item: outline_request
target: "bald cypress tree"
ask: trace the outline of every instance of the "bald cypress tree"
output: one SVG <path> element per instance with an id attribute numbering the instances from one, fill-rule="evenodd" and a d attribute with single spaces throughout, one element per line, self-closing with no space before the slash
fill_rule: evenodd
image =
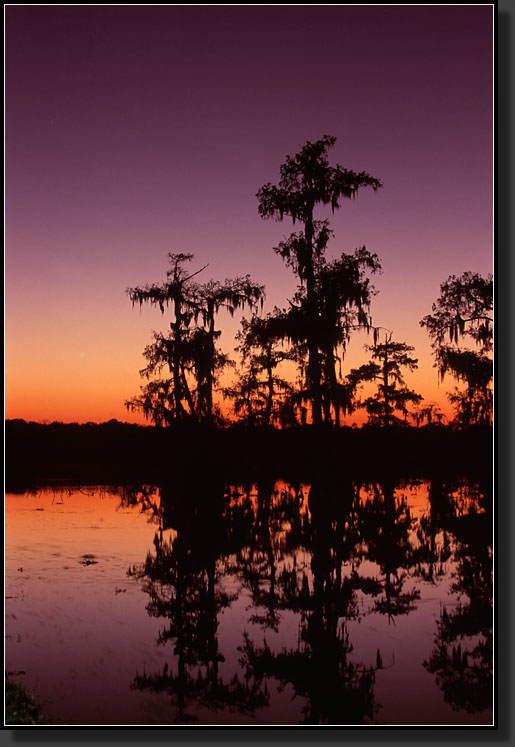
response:
<path id="1" fill-rule="evenodd" d="M 492 418 L 492 393 L 491 384 L 493 372 L 491 353 L 493 345 L 493 279 L 491 275 L 485 277 L 473 272 L 465 272 L 462 276 L 451 275 L 440 287 L 441 294 L 432 306 L 432 314 L 425 316 L 419 323 L 426 328 L 432 342 L 436 366 L 442 381 L 447 372 L 466 385 L 465 391 L 457 389 L 448 396 L 455 407 L 457 424 L 461 426 L 489 424 Z"/>
<path id="2" fill-rule="evenodd" d="M 395 413 L 401 412 L 406 422 L 409 405 L 418 404 L 422 399 L 421 395 L 408 388 L 405 383 L 403 369 L 414 371 L 418 366 L 418 359 L 412 356 L 414 348 L 403 342 L 397 342 L 392 339 L 392 333 L 388 333 L 383 342 L 365 348 L 371 352 L 371 359 L 369 363 L 351 371 L 348 378 L 354 387 L 365 382 L 375 382 L 377 386 L 376 393 L 358 404 L 368 412 L 370 422 L 382 426 L 387 426 L 402 422 Z"/>
<path id="3" fill-rule="evenodd" d="M 213 423 L 216 415 L 213 397 L 218 375 L 231 361 L 219 348 L 217 342 L 222 332 L 215 327 L 216 316 L 223 308 L 233 315 L 239 309 L 247 308 L 255 310 L 264 297 L 264 287 L 252 282 L 249 276 L 239 277 L 221 282 L 211 280 L 204 284 L 193 281 L 207 266 L 189 274 L 184 265 L 194 257 L 190 254 L 169 254 L 171 268 L 164 283 L 127 289 L 132 303 L 148 303 L 158 307 L 164 315 L 166 307 L 171 306 L 172 316 L 169 334 L 154 333 L 154 341 L 143 352 L 148 364 L 140 373 L 150 380 L 139 395 L 126 402 L 127 409 L 141 411 L 158 425 L 169 425 L 173 422 L 191 420 L 207 423 Z M 167 369 L 170 377 L 162 379 L 153 378 Z"/>
<path id="4" fill-rule="evenodd" d="M 302 225 L 302 231 L 291 235 L 289 239 L 280 243 L 276 250 L 297 275 L 305 294 L 303 314 L 304 318 L 304 334 L 307 351 L 306 388 L 311 401 L 313 423 L 319 425 L 322 421 L 322 378 L 323 356 L 320 350 L 321 314 L 317 289 L 317 260 L 323 259 L 330 233 L 327 222 L 314 219 L 317 205 L 330 205 L 333 211 L 339 208 L 343 198 L 354 198 L 360 189 L 368 186 L 377 191 L 382 185 L 379 180 L 365 172 L 356 172 L 343 168 L 338 164 L 331 166 L 328 159 L 328 150 L 336 143 L 336 138 L 328 135 L 314 142 L 308 141 L 294 157 L 288 156 L 280 168 L 279 185 L 266 184 L 258 191 L 259 213 L 264 218 L 274 218 L 281 221 L 287 216 Z"/>

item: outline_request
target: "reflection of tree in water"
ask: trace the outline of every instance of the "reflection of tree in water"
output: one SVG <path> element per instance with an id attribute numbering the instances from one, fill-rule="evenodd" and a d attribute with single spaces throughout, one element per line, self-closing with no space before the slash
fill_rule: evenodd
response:
<path id="1" fill-rule="evenodd" d="M 336 480 L 320 479 L 312 484 L 309 496 L 309 512 L 302 526 L 302 540 L 311 552 L 311 568 L 285 567 L 278 576 L 276 605 L 278 609 L 300 612 L 301 618 L 297 648 L 284 648 L 275 654 L 264 640 L 262 647 L 256 645 L 246 633 L 241 660 L 247 675 L 259 683 L 266 682 L 267 678 L 275 678 L 281 690 L 289 684 L 297 695 L 307 698 L 303 709 L 304 723 L 361 724 L 372 722 L 378 709 L 373 692 L 375 677 L 374 668 L 354 663 L 349 656 L 353 650 L 344 621 L 357 616 L 355 589 L 361 585 L 355 572 L 343 576 L 343 564 L 352 558 L 359 539 L 356 530 L 355 515 L 353 511 L 354 489 L 350 481 L 346 484 Z M 284 496 L 292 496 L 288 490 Z M 291 538 L 285 541 L 291 546 Z"/>
<path id="2" fill-rule="evenodd" d="M 447 563 L 451 557 L 452 552 L 450 543 L 449 532 L 441 529 L 442 525 L 442 514 L 447 515 L 449 508 L 446 502 L 442 501 L 441 486 L 438 481 L 432 481 L 429 488 L 429 512 L 420 518 L 416 527 L 416 534 L 419 544 L 414 556 L 415 562 L 414 575 L 435 586 L 447 572 Z"/>
<path id="3" fill-rule="evenodd" d="M 493 683 L 492 678 L 493 644 L 492 639 L 492 563 L 491 540 L 492 523 L 490 512 L 484 509 L 489 507 L 488 495 L 477 487 L 465 491 L 454 486 L 441 487 L 442 496 L 454 510 L 448 512 L 447 524 L 455 539 L 454 559 L 457 563 L 456 579 L 452 586 L 452 591 L 465 598 L 465 603 L 461 600 L 456 609 L 449 613 L 444 606 L 441 614 L 430 659 L 424 663 L 425 668 L 436 676 L 436 681 L 444 693 L 445 700 L 455 710 L 464 710 L 470 713 L 482 712 L 492 704 Z M 468 492 L 468 513 L 464 513 L 464 492 Z"/>
<path id="4" fill-rule="evenodd" d="M 281 529 L 284 519 L 284 511 L 278 510 L 274 499 L 279 494 L 278 506 L 283 506 L 281 491 L 276 489 L 272 482 L 264 481 L 255 488 L 253 505 L 251 501 L 247 501 L 247 505 L 253 517 L 248 538 L 249 546 L 241 548 L 239 555 L 240 567 L 240 574 L 251 590 L 255 612 L 251 620 L 277 632 L 280 620 L 278 611 L 277 574 L 277 563 L 282 559 L 282 551 L 280 545 Z M 259 608 L 264 608 L 264 614 L 259 614 Z"/>
<path id="5" fill-rule="evenodd" d="M 120 507 L 138 507 L 141 513 L 147 516 L 148 522 L 160 525 L 162 522 L 162 512 L 158 488 L 154 485 L 146 485 L 132 486 L 128 485 L 121 488 L 120 503 Z"/>
<path id="6" fill-rule="evenodd" d="M 426 668 L 435 673 L 449 703 L 456 708 L 476 709 L 488 705 L 491 670 L 491 556 L 484 540 L 488 529 L 488 502 L 480 490 L 477 497 L 467 484 L 452 486 L 434 480 L 429 491 L 430 511 L 415 522 L 404 498 L 398 498 L 395 481 L 356 482 L 342 475 L 320 475 L 308 485 L 269 480 L 225 484 L 221 477 L 208 474 L 185 482 L 176 478 L 158 492 L 147 489 L 124 499 L 138 503 L 157 525 L 153 551 L 136 571 L 149 595 L 148 613 L 168 620 L 159 637 L 159 643 L 173 646 L 173 655 L 160 673 L 136 675 L 134 688 L 168 694 L 177 708 L 177 723 L 194 720 L 196 707 L 238 712 L 252 716 L 257 708 L 271 703 L 274 682 L 280 691 L 288 688 L 303 699 L 303 723 L 352 724 L 374 723 L 379 709 L 374 697 L 375 670 L 382 667 L 381 651 L 366 667 L 350 643 L 348 622 L 368 613 L 361 603 L 364 594 L 375 600 L 369 612 L 379 612 L 391 619 L 414 610 L 420 593 L 411 586 L 415 577 L 436 585 L 449 560 L 458 565 L 454 589 L 470 600 L 451 613 L 443 610 L 434 650 Z M 235 597 L 227 592 L 223 577 L 236 579 L 252 598 L 240 652 L 241 670 L 226 675 L 218 642 L 219 616 Z M 281 634 L 283 617 L 298 615 L 298 640 L 274 645 L 274 634 Z M 269 641 L 256 639 L 256 625 L 261 627 Z M 378 565 L 377 576 L 367 568 L 366 561 Z"/>
<path id="7" fill-rule="evenodd" d="M 279 609 L 284 609 L 283 593 L 291 573 L 297 574 L 297 553 L 300 547 L 307 547 L 305 533 L 306 521 L 305 498 L 303 486 L 294 487 L 281 481 L 264 480 L 245 486 L 232 486 L 229 492 L 230 501 L 224 516 L 238 517 L 238 526 L 247 530 L 240 534 L 240 546 L 236 555 L 236 562 L 233 571 L 250 591 L 255 612 L 250 618 L 251 622 L 273 630 L 277 632 L 280 621 Z M 286 564 L 286 559 L 291 559 L 294 570 L 290 570 Z"/>
<path id="8" fill-rule="evenodd" d="M 255 687 L 240 681 L 236 675 L 227 684 L 219 674 L 219 663 L 225 659 L 219 650 L 217 635 L 219 612 L 235 598 L 222 590 L 219 582 L 220 572 L 217 562 L 218 557 L 224 554 L 222 516 L 220 498 L 223 494 L 223 486 L 212 480 L 198 481 L 194 484 L 175 484 L 173 489 L 161 488 L 160 518 L 159 528 L 154 537 L 155 552 L 149 553 L 141 568 L 129 571 L 144 579 L 144 590 L 151 597 L 146 609 L 151 616 L 169 618 L 169 624 L 159 633 L 158 644 L 172 643 L 177 663 L 169 667 L 167 662 L 162 671 L 152 675 L 144 674 L 136 676 L 133 685 L 136 689 L 167 693 L 178 710 L 176 722 L 196 721 L 196 716 L 187 710 L 191 703 L 217 710 L 221 709 L 236 710 L 250 714 L 258 707 L 266 704 L 268 698 Z M 174 528 L 174 535 L 170 540 L 165 533 L 170 526 Z"/>
<path id="9" fill-rule="evenodd" d="M 334 616 L 329 621 L 321 610 L 316 610 L 305 618 L 301 626 L 301 637 L 297 649 L 284 649 L 278 653 L 273 653 L 265 641 L 262 647 L 256 647 L 246 633 L 243 647 L 241 663 L 245 666 L 247 675 L 253 677 L 258 684 L 271 677 L 278 681 L 280 691 L 288 684 L 292 686 L 296 696 L 304 696 L 307 701 L 303 708 L 304 724 L 358 724 L 371 723 L 377 710 L 373 690 L 375 679 L 374 669 L 354 664 L 348 657 L 352 651 L 345 625 L 334 627 Z"/>
<path id="10" fill-rule="evenodd" d="M 366 557 L 379 565 L 382 578 L 378 582 L 377 594 L 384 594 L 376 601 L 374 609 L 386 615 L 390 621 L 397 615 L 406 614 L 415 609 L 415 601 L 420 598 L 420 593 L 416 588 L 405 592 L 404 585 L 415 560 L 415 550 L 410 536 L 414 523 L 405 498 L 396 501 L 394 493 L 394 485 L 393 481 L 385 481 L 371 485 L 372 500 L 360 502 L 361 531 L 366 545 Z"/>

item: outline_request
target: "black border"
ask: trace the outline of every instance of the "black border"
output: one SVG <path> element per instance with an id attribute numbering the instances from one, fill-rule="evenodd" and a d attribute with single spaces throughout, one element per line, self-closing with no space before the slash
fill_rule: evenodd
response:
<path id="1" fill-rule="evenodd" d="M 129 729 L 80 727 L 60 729 L 33 728 L 4 729 L 0 737 L 0 744 L 67 743 L 93 744 L 98 747 L 112 743 L 158 743 L 172 740 L 175 745 L 212 742 L 216 743 L 267 742 L 271 745 L 282 742 L 341 742 L 370 744 L 379 741 L 438 743 L 442 747 L 458 742 L 515 744 L 515 699 L 512 686 L 515 669 L 514 648 L 511 640 L 515 608 L 513 579 L 515 532 L 512 500 L 514 480 L 513 447 L 514 400 L 510 388 L 515 361 L 514 306 L 510 291 L 515 287 L 515 265 L 512 246 L 512 208 L 513 152 L 512 146 L 513 98 L 512 79 L 513 57 L 512 48 L 515 4 L 510 0 L 494 0 L 494 3 L 468 3 L 494 6 L 495 69 L 497 86 L 495 97 L 495 171 L 494 190 L 496 210 L 495 253 L 494 263 L 495 273 L 495 480 L 497 513 L 495 531 L 495 656 L 496 680 L 495 727 L 348 727 L 240 727 L 222 728 L 205 726 L 186 728 L 171 728 L 134 727 Z M 316 736 L 310 732 L 318 730 Z"/>

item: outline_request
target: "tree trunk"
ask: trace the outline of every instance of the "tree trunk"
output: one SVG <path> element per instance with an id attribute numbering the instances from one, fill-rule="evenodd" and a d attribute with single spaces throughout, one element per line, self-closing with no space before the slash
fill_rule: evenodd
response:
<path id="1" fill-rule="evenodd" d="M 307 302 L 308 324 L 307 335 L 308 351 L 307 384 L 312 393 L 312 416 L 313 424 L 318 425 L 322 422 L 321 393 L 321 372 L 318 351 L 318 340 L 317 327 L 318 318 L 315 287 L 315 279 L 313 263 L 313 205 L 308 207 L 308 215 L 305 221 L 306 267 L 306 282 Z"/>
<path id="2" fill-rule="evenodd" d="M 181 419 L 183 415 L 184 411 L 181 394 L 182 387 L 181 380 L 181 358 L 180 354 L 181 332 L 181 323 L 182 319 L 180 291 L 176 291 L 174 298 L 174 304 L 175 322 L 171 324 L 174 334 L 174 346 L 172 366 L 173 382 L 173 392 L 175 416 L 176 419 Z"/>
<path id="3" fill-rule="evenodd" d="M 208 311 L 209 328 L 208 333 L 208 340 L 210 361 L 207 369 L 206 386 L 206 416 L 207 422 L 211 423 L 213 419 L 213 398 L 214 376 L 213 374 L 215 363 L 214 359 L 215 355 L 215 348 L 214 337 L 215 333 L 214 318 L 214 310 L 212 302 L 209 302 Z"/>
<path id="4" fill-rule="evenodd" d="M 273 371 L 271 357 L 271 344 L 269 344 L 267 348 L 267 366 L 266 368 L 268 376 L 267 384 L 268 390 L 268 394 L 266 406 L 266 414 L 265 412 L 266 425 L 270 425 L 271 419 L 274 392 L 273 381 Z"/>
<path id="5" fill-rule="evenodd" d="M 324 381 L 325 385 L 324 400 L 324 419 L 326 423 L 332 424 L 331 406 L 334 406 L 334 422 L 338 427 L 340 423 L 340 406 L 337 400 L 337 387 L 336 360 L 333 349 L 324 351 Z"/>
<path id="6" fill-rule="evenodd" d="M 383 421 L 385 425 L 389 425 L 390 423 L 389 403 L 388 392 L 388 356 L 387 347 L 385 344 L 385 351 L 383 367 L 383 380 L 385 408 L 384 417 Z"/>

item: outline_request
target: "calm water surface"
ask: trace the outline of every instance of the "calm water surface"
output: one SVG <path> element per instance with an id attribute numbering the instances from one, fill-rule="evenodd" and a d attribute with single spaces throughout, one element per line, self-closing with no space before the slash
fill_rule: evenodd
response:
<path id="1" fill-rule="evenodd" d="M 492 724 L 492 594 L 491 515 L 487 497 L 478 485 L 467 483 L 315 481 L 310 485 L 275 480 L 241 485 L 200 481 L 155 487 L 65 489 L 6 495 L 6 668 L 12 678 L 32 692 L 53 725 L 289 724 L 386 725 L 432 724 L 443 725 Z"/>

